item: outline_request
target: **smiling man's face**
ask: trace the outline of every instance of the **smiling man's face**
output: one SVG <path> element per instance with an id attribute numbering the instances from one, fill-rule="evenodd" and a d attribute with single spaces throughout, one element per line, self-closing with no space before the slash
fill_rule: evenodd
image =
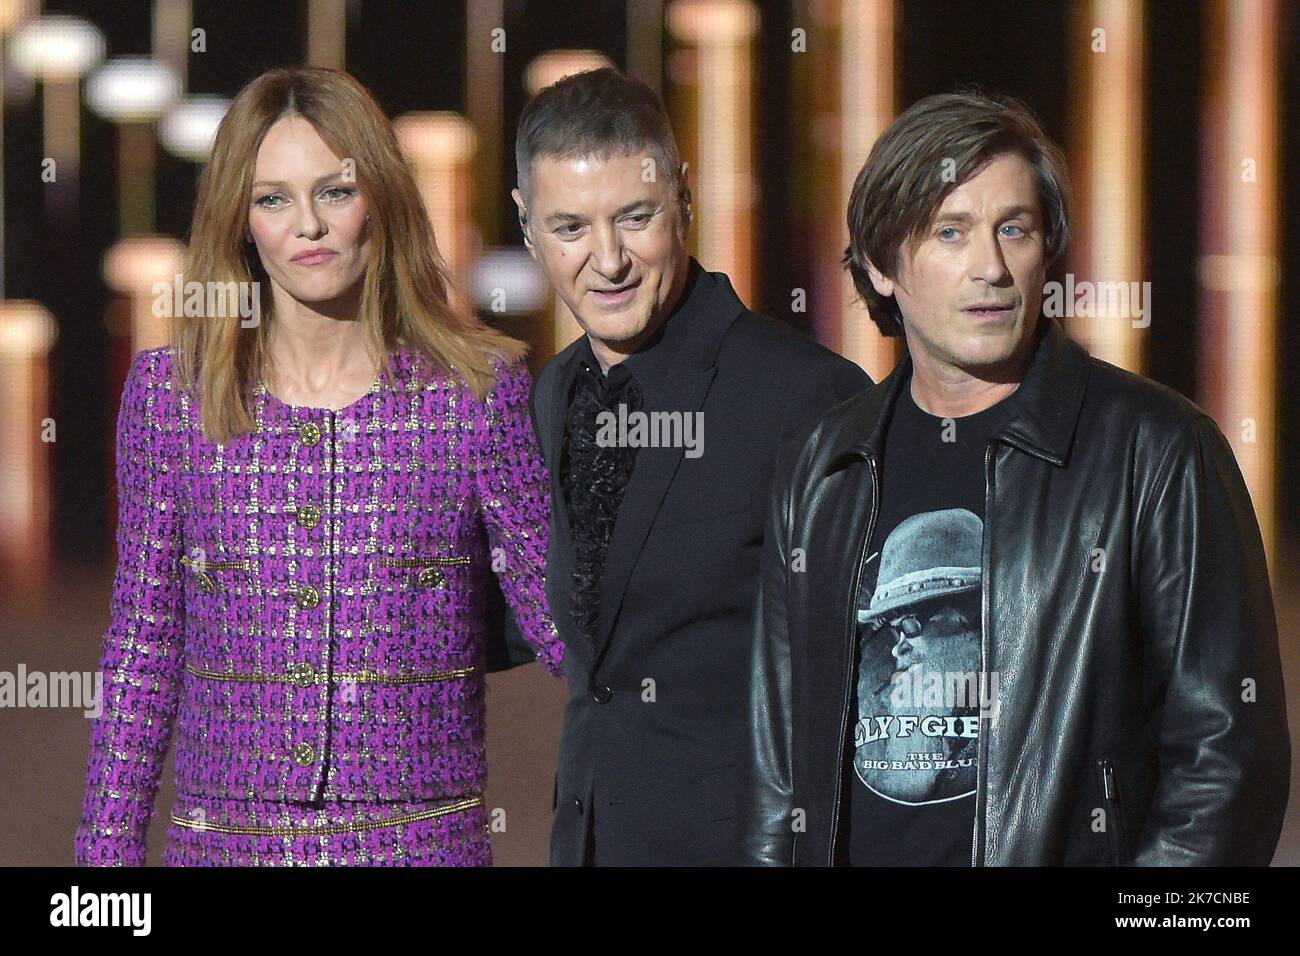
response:
<path id="1" fill-rule="evenodd" d="M 686 212 L 674 193 L 671 178 L 663 173 L 647 178 L 645 170 L 654 166 L 648 154 L 631 154 L 603 158 L 591 156 L 563 159 L 542 155 L 531 165 L 530 194 L 527 206 L 518 188 L 511 193 L 527 223 L 524 229 L 528 248 L 591 341 L 592 349 L 604 367 L 617 363 L 649 339 L 675 307 L 685 285 L 689 263 L 685 242 Z"/>
<path id="2" fill-rule="evenodd" d="M 897 279 L 887 279 L 873 267 L 869 270 L 872 284 L 881 295 L 894 295 L 901 311 L 908 348 L 914 359 L 941 370 L 960 370 L 974 374 L 1020 364 L 1026 353 L 1038 319 L 1046 271 L 1044 224 L 1033 168 L 1018 152 L 996 155 L 982 170 L 950 192 L 913 251 L 902 249 Z"/>

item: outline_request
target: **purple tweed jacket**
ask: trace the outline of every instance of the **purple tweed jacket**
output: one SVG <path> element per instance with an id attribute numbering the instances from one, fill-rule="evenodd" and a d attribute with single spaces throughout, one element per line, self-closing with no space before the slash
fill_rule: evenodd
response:
<path id="1" fill-rule="evenodd" d="M 203 438 L 196 401 L 172 385 L 170 350 L 161 347 L 136 355 L 124 387 L 116 434 L 119 491 L 118 562 L 101 666 L 105 682 L 104 710 L 93 724 L 83 815 L 74 840 L 78 865 L 141 864 L 164 757 L 175 729 L 177 791 L 181 796 L 290 802 L 471 799 L 484 789 L 484 605 L 487 574 L 496 573 L 521 631 L 550 672 L 559 675 L 563 651 L 546 606 L 544 574 L 549 514 L 548 480 L 528 415 L 529 376 L 522 364 L 500 369 L 497 385 L 483 401 L 408 348 L 393 354 L 396 391 L 378 379 L 367 395 L 340 410 L 290 406 L 259 386 L 253 399 L 254 430 L 222 445 Z"/>

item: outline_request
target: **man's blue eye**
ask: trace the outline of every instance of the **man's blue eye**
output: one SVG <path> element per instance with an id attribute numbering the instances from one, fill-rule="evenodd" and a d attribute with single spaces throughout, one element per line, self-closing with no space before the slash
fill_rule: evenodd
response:
<path id="1" fill-rule="evenodd" d="M 1019 235 L 1024 235 L 1024 230 L 1020 226 L 1012 224 L 1007 224 L 1002 228 L 1013 230 Z"/>
<path id="2" fill-rule="evenodd" d="M 939 230 L 938 235 L 941 239 L 948 238 L 944 235 L 950 233 L 955 234 L 957 231 L 955 227 L 945 227 Z M 952 237 L 955 238 L 955 235 Z"/>

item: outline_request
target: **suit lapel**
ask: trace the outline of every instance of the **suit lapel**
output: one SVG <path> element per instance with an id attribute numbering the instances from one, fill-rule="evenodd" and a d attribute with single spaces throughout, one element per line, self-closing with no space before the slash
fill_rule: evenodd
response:
<path id="1" fill-rule="evenodd" d="M 600 587 L 600 603 L 596 626 L 597 666 L 608 647 L 628 583 L 652 526 L 684 454 L 684 448 L 640 448 L 612 534 Z M 717 371 L 715 361 L 723 337 L 744 308 L 725 276 L 704 272 L 699 281 L 706 283 L 693 296 L 681 318 L 689 320 L 689 333 L 671 356 L 669 371 L 659 389 L 651 385 L 645 389 L 644 411 L 678 411 L 690 416 L 701 410 Z"/>
<path id="2" fill-rule="evenodd" d="M 636 462 L 615 522 L 601 582 L 599 610 L 596 631 L 598 651 L 602 652 L 608 643 L 614 622 L 630 577 L 658 511 L 684 455 L 684 448 L 642 448 L 638 450 Z M 700 410 L 717 369 L 712 367 L 707 369 L 683 368 L 673 376 L 661 395 L 647 395 L 644 411 L 680 411 L 689 416 Z"/>

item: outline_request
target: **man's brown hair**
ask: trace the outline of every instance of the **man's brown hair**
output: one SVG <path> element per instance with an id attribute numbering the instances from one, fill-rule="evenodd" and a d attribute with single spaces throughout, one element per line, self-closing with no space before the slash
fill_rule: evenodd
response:
<path id="1" fill-rule="evenodd" d="M 1016 99 L 967 91 L 926 97 L 905 110 L 876 141 L 852 188 L 847 213 L 850 240 L 842 259 L 872 319 L 886 336 L 902 335 L 902 319 L 894 296 L 881 296 L 869 281 L 868 262 L 890 279 L 897 279 L 903 245 L 915 250 L 947 196 L 999 155 L 1010 152 L 1021 154 L 1034 170 L 1044 221 L 1046 262 L 1051 265 L 1068 243 L 1071 197 L 1066 160 L 1060 148 L 1050 140 L 1027 105 Z"/>

